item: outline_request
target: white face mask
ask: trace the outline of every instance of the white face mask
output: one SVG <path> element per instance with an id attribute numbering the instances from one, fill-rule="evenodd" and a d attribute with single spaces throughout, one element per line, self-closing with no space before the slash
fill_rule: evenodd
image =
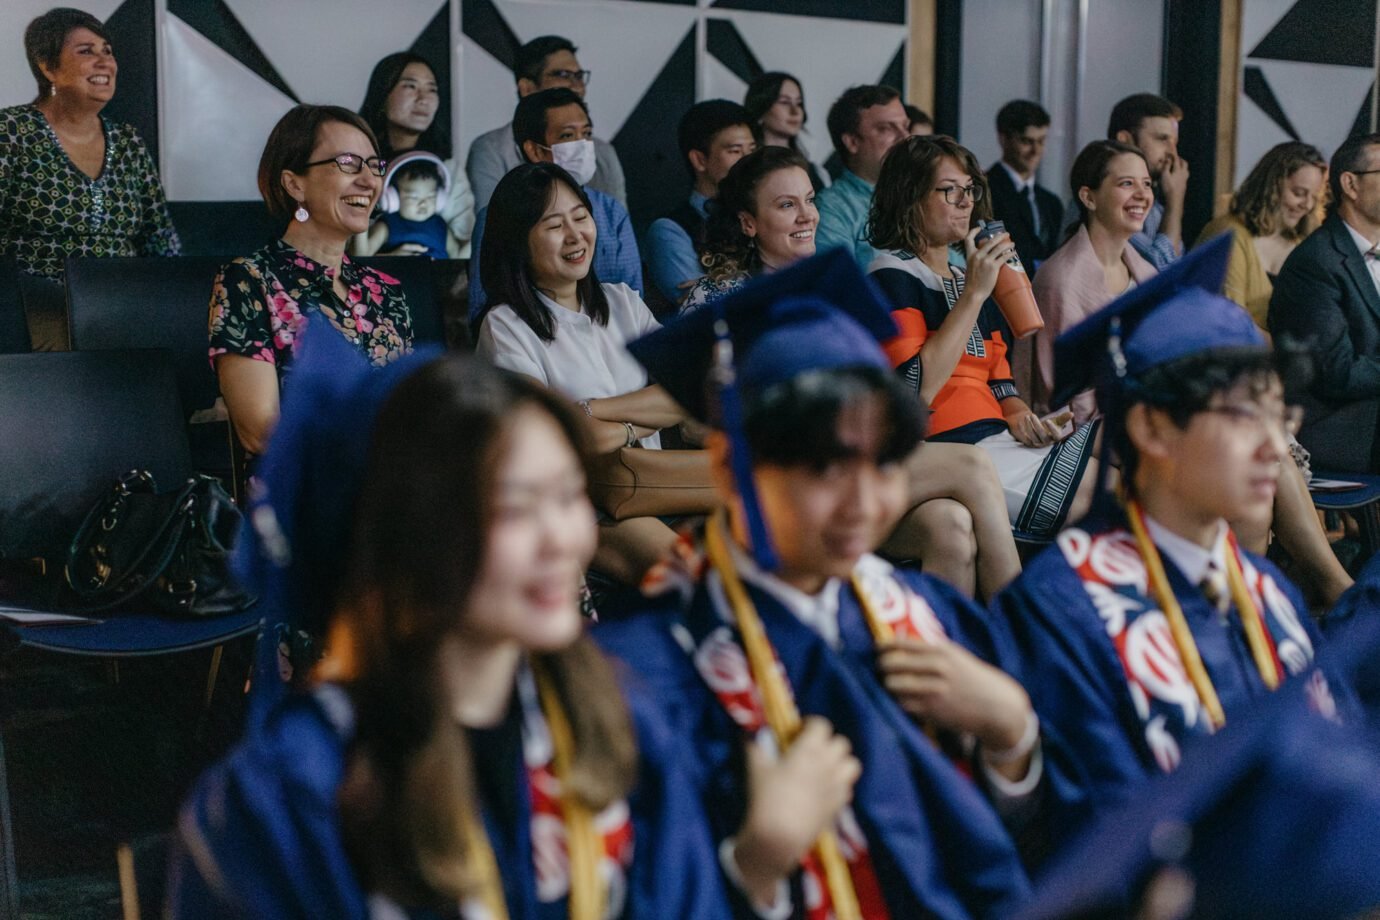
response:
<path id="1" fill-rule="evenodd" d="M 554 144 L 551 148 L 554 163 L 569 172 L 578 184 L 583 186 L 589 182 L 596 170 L 595 146 L 592 140 L 585 139 Z"/>

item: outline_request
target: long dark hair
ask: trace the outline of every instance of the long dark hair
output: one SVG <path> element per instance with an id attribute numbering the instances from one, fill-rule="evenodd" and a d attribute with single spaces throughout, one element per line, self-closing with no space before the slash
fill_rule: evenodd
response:
<path id="1" fill-rule="evenodd" d="M 393 149 L 389 140 L 389 125 L 387 119 L 387 98 L 399 81 L 405 68 L 411 63 L 424 64 L 436 76 L 436 68 L 425 58 L 408 50 L 386 55 L 375 66 L 370 76 L 364 100 L 359 109 L 359 113 L 371 127 L 379 142 L 379 155 L 385 159 L 402 152 Z M 452 155 L 451 141 L 444 125 L 445 103 L 444 90 L 437 81 L 441 100 L 431 124 L 420 136 L 414 149 L 429 152 L 444 160 Z"/>
<path id="2" fill-rule="evenodd" d="M 704 251 L 700 260 L 711 280 L 720 281 L 740 275 L 756 273 L 761 267 L 760 256 L 752 240 L 743 232 L 739 216 L 743 212 L 756 215 L 757 207 L 756 194 L 761 183 L 770 175 L 783 169 L 799 168 L 809 176 L 809 165 L 802 155 L 789 148 L 776 146 L 764 146 L 738 160 L 719 184 L 718 196 L 713 203 L 704 233 Z"/>
<path id="3" fill-rule="evenodd" d="M 945 135 L 911 136 L 895 144 L 885 156 L 874 193 L 865 236 L 878 250 L 895 250 L 920 254 L 931 245 L 931 235 L 919 206 L 936 186 L 938 168 L 944 158 L 954 159 L 977 187 L 982 189 L 982 199 L 973 203 L 971 222 L 991 217 L 990 199 L 986 177 L 974 155 L 952 138 Z"/>
<path id="4" fill-rule="evenodd" d="M 356 707 L 356 732 L 345 781 L 338 796 L 346 845 L 365 886 L 408 904 L 456 903 L 473 889 L 464 829 L 475 801 L 467 740 L 444 702 L 437 650 L 463 620 L 475 585 L 483 569 L 497 474 L 511 439 L 514 420 L 533 410 L 552 418 L 587 468 L 588 456 L 582 425 L 570 406 L 532 381 L 494 369 L 469 356 L 448 356 L 427 364 L 398 385 L 380 412 L 373 432 L 365 482 L 356 506 L 332 638 L 342 637 L 352 666 L 342 680 Z M 564 649 L 531 655 L 552 677 L 575 740 L 567 790 L 596 812 L 627 794 L 635 777 L 637 753 L 629 717 L 610 665 L 586 636 Z"/>
<path id="5" fill-rule="evenodd" d="M 523 164 L 508 172 L 496 186 L 487 208 L 480 267 L 486 289 L 488 307 L 505 303 L 546 343 L 554 340 L 556 327 L 548 308 L 540 302 L 531 272 L 530 234 L 554 198 L 558 183 L 564 183 L 594 217 L 589 196 L 562 167 L 543 162 Z M 598 324 L 607 326 L 609 315 L 608 300 L 596 276 L 592 252 L 589 272 L 576 286 L 582 309 Z"/>
<path id="6" fill-rule="evenodd" d="M 1108 176 L 1111 161 L 1122 154 L 1133 154 L 1144 159 L 1144 154 L 1138 147 L 1114 140 L 1095 140 L 1084 147 L 1075 160 L 1070 171 L 1070 184 L 1078 214 L 1078 223 L 1067 233 L 1070 238 L 1077 230 L 1077 226 L 1089 226 L 1091 214 L 1081 200 L 1078 193 L 1084 187 L 1098 189 Z"/>
<path id="7" fill-rule="evenodd" d="M 781 95 L 783 85 L 787 81 L 793 82 L 800 89 L 801 99 L 801 130 L 803 131 L 808 121 L 808 112 L 805 106 L 803 87 L 799 79 L 786 72 L 774 71 L 763 73 L 748 84 L 743 105 L 750 117 L 754 130 L 759 131 L 761 122 L 767 112 Z M 789 147 L 799 152 L 798 136 L 790 139 Z"/>

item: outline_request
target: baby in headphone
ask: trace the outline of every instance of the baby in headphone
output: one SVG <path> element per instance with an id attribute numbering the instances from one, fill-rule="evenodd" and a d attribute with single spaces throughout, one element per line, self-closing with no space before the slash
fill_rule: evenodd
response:
<path id="1" fill-rule="evenodd" d="M 443 163 L 431 154 L 412 152 L 391 163 L 379 205 L 383 215 L 369 228 L 365 246 L 361 248 L 361 255 L 372 255 L 387 247 L 392 251 L 407 246 L 399 254 L 416 254 L 435 259 L 457 258 L 462 246 L 438 212 L 449 187 L 450 178 Z"/>

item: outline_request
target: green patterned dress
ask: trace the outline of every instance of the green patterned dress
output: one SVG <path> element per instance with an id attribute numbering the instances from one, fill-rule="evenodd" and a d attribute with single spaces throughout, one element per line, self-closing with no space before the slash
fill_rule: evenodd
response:
<path id="1" fill-rule="evenodd" d="M 0 109 L 0 254 L 14 257 L 23 272 L 61 281 L 66 256 L 171 256 L 179 254 L 180 243 L 170 217 L 157 171 L 137 132 L 129 125 L 101 118 L 105 136 L 105 158 L 99 178 L 93 179 L 73 165 L 44 115 L 31 104 Z"/>

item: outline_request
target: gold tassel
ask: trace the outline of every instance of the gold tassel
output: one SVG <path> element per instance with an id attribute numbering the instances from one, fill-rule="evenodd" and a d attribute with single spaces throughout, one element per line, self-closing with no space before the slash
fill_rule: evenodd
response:
<path id="1" fill-rule="evenodd" d="M 705 543 L 707 558 L 720 576 L 740 633 L 752 675 L 761 695 L 766 720 L 782 753 L 787 749 L 800 730 L 801 718 L 784 679 L 776 665 L 774 653 L 756 610 L 736 572 L 725 542 L 723 510 L 709 518 L 706 526 Z M 814 850 L 823 869 L 836 920 L 861 920 L 861 913 L 850 872 L 833 832 L 826 828 L 816 840 Z"/>

